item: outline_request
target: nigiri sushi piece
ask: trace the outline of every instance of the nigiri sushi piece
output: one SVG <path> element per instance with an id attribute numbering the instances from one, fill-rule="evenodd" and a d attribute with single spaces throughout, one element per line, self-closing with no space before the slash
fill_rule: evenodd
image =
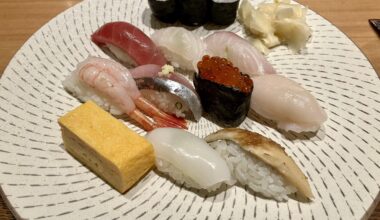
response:
<path id="1" fill-rule="evenodd" d="M 193 79 L 196 90 L 199 95 L 206 117 L 220 126 L 225 127 L 235 127 L 244 121 L 249 110 L 251 95 L 253 87 L 253 83 L 249 76 L 244 74 L 241 74 L 238 68 L 234 67 L 232 63 L 225 58 L 215 57 L 210 57 L 206 55 L 198 63 L 198 72 Z"/>
<path id="2" fill-rule="evenodd" d="M 198 36 L 182 27 L 168 27 L 155 31 L 151 37 L 155 44 L 162 50 L 164 54 L 166 59 L 169 60 L 174 67 L 178 67 L 185 70 L 196 71 L 196 63 L 201 59 L 205 52 L 205 45 L 203 41 Z"/>
<path id="3" fill-rule="evenodd" d="M 196 92 L 190 89 L 184 85 L 177 82 L 173 80 L 167 78 L 153 77 L 146 77 L 142 78 L 135 79 L 137 85 L 143 96 L 152 103 L 156 106 L 161 109 L 165 109 L 165 112 L 175 115 L 179 117 L 190 119 L 197 121 L 199 121 L 202 116 L 202 108 L 200 100 Z"/>
<path id="4" fill-rule="evenodd" d="M 237 128 L 229 128 L 220 130 L 205 137 L 205 139 L 227 162 L 230 170 L 232 174 L 241 184 L 246 185 L 254 191 L 260 193 L 266 197 L 274 198 L 279 201 L 288 200 L 288 195 L 297 192 L 301 195 L 312 200 L 313 195 L 306 176 L 302 172 L 292 158 L 287 155 L 285 151 L 280 145 L 268 138 L 256 133 Z"/>
<path id="5" fill-rule="evenodd" d="M 174 22 L 178 19 L 179 15 L 178 5 L 177 0 L 148 0 L 148 3 L 152 12 L 152 13 L 155 17 L 161 21 L 169 23 L 173 23 Z"/>
<path id="6" fill-rule="evenodd" d="M 151 142 L 153 146 L 156 158 L 155 164 L 158 170 L 167 174 L 174 179 L 180 184 L 185 184 L 188 188 L 204 189 L 211 191 L 216 190 L 223 183 L 232 184 L 235 182 L 232 177 L 226 161 L 202 139 L 182 129 L 168 128 L 157 128 L 150 132 L 146 136 L 147 140 Z"/>
<path id="7" fill-rule="evenodd" d="M 244 73 L 251 76 L 276 73 L 276 72 L 272 66 L 260 52 L 246 40 L 232 32 L 226 31 L 218 31 L 206 37 L 203 41 L 206 43 L 208 55 L 223 57 L 229 60 Z"/>
<path id="8" fill-rule="evenodd" d="M 77 65 L 77 68 L 67 77 L 63 83 L 64 87 L 80 100 L 84 101 L 92 100 L 100 106 L 107 110 L 111 110 L 111 113 L 125 113 L 134 120 L 144 129 L 148 131 L 158 127 L 175 127 L 186 128 L 186 121 L 167 114 L 159 109 L 144 98 L 143 98 L 127 68 L 116 62 L 102 58 L 90 57 Z M 153 121 L 143 114 L 142 112 L 152 117 Z"/>
<path id="9" fill-rule="evenodd" d="M 211 21 L 219 25 L 227 25 L 231 24 L 235 21 L 237 10 L 239 4 L 239 0 L 209 0 L 210 13 Z"/>
<path id="10" fill-rule="evenodd" d="M 177 0 L 178 7 L 180 14 L 180 20 L 183 24 L 191 26 L 198 26 L 203 24 L 207 22 L 208 18 L 208 0 L 179 0 L 178 2 Z"/>
<path id="11" fill-rule="evenodd" d="M 263 75 L 258 77 L 254 78 L 254 88 L 252 93 L 250 106 L 255 112 L 264 117 L 277 122 L 278 128 L 288 131 L 301 132 L 316 132 L 327 119 L 327 115 L 324 110 L 318 103 L 314 96 L 308 91 L 295 82 L 281 75 Z"/>
<path id="12" fill-rule="evenodd" d="M 142 65 L 130 70 L 130 72 L 134 79 L 142 78 L 147 77 L 153 78 L 155 77 L 166 78 L 177 82 L 185 86 L 194 91 L 195 91 L 195 89 L 191 82 L 183 75 L 174 71 L 174 69 L 172 66 L 168 65 L 161 66 L 153 64 L 145 64 L 147 65 Z"/>
<path id="13" fill-rule="evenodd" d="M 102 25 L 97 31 L 92 34 L 91 39 L 92 41 L 108 54 L 115 58 L 125 65 L 129 67 L 130 66 L 137 66 L 145 64 L 156 64 L 161 66 L 166 64 L 166 60 L 161 52 L 150 38 L 139 29 L 133 25 L 129 23 L 125 22 L 112 22 Z"/>

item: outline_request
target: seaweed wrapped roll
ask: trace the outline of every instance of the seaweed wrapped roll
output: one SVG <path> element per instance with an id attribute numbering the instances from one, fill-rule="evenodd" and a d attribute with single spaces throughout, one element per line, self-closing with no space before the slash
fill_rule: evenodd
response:
<path id="1" fill-rule="evenodd" d="M 177 1 L 175 0 L 148 0 L 148 2 L 154 16 L 161 21 L 168 23 L 172 23 L 176 21 L 178 18 L 178 8 Z"/>
<path id="2" fill-rule="evenodd" d="M 180 16 L 180 20 L 183 24 L 191 26 L 196 26 L 201 25 L 207 22 L 208 16 L 208 0 L 179 0 L 177 2 L 179 6 Z"/>
<path id="3" fill-rule="evenodd" d="M 234 22 L 236 17 L 236 12 L 239 4 L 239 0 L 209 0 L 210 2 L 210 14 L 211 18 L 210 18 L 213 23 L 220 25 L 228 25 Z"/>
<path id="4" fill-rule="evenodd" d="M 245 74 L 241 74 L 238 68 L 233 66 L 231 62 L 224 58 L 216 57 L 211 57 L 206 55 L 197 63 L 198 70 L 198 74 L 195 74 L 194 81 L 194 85 L 201 101 L 202 106 L 207 118 L 222 127 L 236 127 L 244 120 L 249 110 L 251 94 L 253 89 L 253 83 L 249 76 Z"/>

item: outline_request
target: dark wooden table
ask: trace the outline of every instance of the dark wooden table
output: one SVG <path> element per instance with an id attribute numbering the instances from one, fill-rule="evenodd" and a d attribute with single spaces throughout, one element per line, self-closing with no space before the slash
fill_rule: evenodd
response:
<path id="1" fill-rule="evenodd" d="M 79 0 L 0 0 L 0 7 L 0 77 L 6 66 L 16 52 L 30 36 L 44 24 L 59 13 L 81 1 Z M 368 23 L 368 19 L 373 18 L 380 18 L 380 4 L 379 0 L 304 0 L 297 0 L 326 18 L 351 38 L 367 57 L 370 61 L 379 75 L 380 71 L 380 41 L 379 36 L 373 30 Z M 3 200 L 0 197 L 0 219 L 14 219 L 13 215 L 5 205 Z M 378 204 L 369 219 L 372 220 L 380 220 L 380 205 Z"/>

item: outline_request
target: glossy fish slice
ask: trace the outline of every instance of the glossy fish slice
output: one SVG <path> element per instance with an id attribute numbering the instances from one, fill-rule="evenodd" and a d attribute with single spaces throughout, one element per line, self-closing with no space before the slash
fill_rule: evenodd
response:
<path id="1" fill-rule="evenodd" d="M 251 76 L 252 77 L 257 75 L 270 74 L 276 73 L 275 69 L 272 66 L 262 54 L 253 46 L 245 39 L 232 32 L 226 31 L 217 31 L 210 35 L 205 38 L 204 41 L 207 47 L 208 53 L 214 56 L 224 57 L 233 63 L 242 72 Z"/>
<path id="2" fill-rule="evenodd" d="M 254 86 L 251 98 L 250 106 L 255 112 L 264 117 L 277 122 L 278 128 L 299 133 L 304 132 L 317 132 L 319 129 L 327 119 L 327 115 L 324 109 L 319 104 L 316 98 L 311 93 L 296 82 L 281 75 L 275 74 L 268 74 L 253 78 Z"/>
<path id="3" fill-rule="evenodd" d="M 145 89 L 151 90 L 155 90 L 161 92 L 166 92 L 170 93 L 179 97 L 184 104 L 190 109 L 190 112 L 186 112 L 186 115 L 198 121 L 202 116 L 202 109 L 200 101 L 198 95 L 192 90 L 186 86 L 175 81 L 169 79 L 154 77 L 148 77 L 141 78 L 135 79 L 137 85 L 140 90 Z"/>
<path id="4" fill-rule="evenodd" d="M 257 133 L 251 132 L 246 130 L 235 128 L 230 128 L 226 129 L 223 129 L 209 135 L 205 138 L 206 142 L 211 142 L 219 140 L 229 140 L 236 143 L 238 145 L 243 149 L 263 162 L 273 168 L 291 184 L 296 187 L 298 192 L 304 196 L 311 199 L 314 198 L 309 184 L 306 176 L 302 172 L 292 158 L 288 156 L 282 147 L 278 144 L 270 139 L 263 136 Z"/>
<path id="5" fill-rule="evenodd" d="M 152 40 L 143 32 L 138 28 L 131 24 L 126 22 L 111 22 L 103 25 L 95 32 L 91 35 L 91 40 L 104 51 L 113 57 L 116 58 L 126 66 L 137 66 L 147 64 L 156 64 L 161 66 L 165 64 L 166 60 L 162 53 L 156 46 Z"/>

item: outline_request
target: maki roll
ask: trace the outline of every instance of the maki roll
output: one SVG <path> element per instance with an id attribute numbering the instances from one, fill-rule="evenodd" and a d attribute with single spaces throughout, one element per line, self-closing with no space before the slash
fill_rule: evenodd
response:
<path id="1" fill-rule="evenodd" d="M 191 26 L 196 26 L 201 25 L 207 22 L 208 16 L 208 1 L 206 0 L 179 0 L 178 2 L 180 14 L 180 20 L 183 24 Z"/>
<path id="2" fill-rule="evenodd" d="M 210 8 L 210 14 L 211 18 L 210 18 L 213 23 L 220 25 L 227 25 L 231 24 L 235 21 L 237 9 L 239 4 L 239 0 L 209 0 Z"/>
<path id="3" fill-rule="evenodd" d="M 241 74 L 238 68 L 233 66 L 231 62 L 224 58 L 216 57 L 212 57 L 205 55 L 197 65 L 198 69 L 198 74 L 195 74 L 194 81 L 194 85 L 198 94 L 200 97 L 202 106 L 207 118 L 222 127 L 236 127 L 244 120 L 249 110 L 251 94 L 253 89 L 253 83 L 249 76 L 245 74 Z"/>
<path id="4" fill-rule="evenodd" d="M 148 0 L 148 3 L 151 9 L 154 16 L 162 22 L 171 23 L 175 22 L 178 18 L 178 10 L 177 1 L 175 0 Z"/>

